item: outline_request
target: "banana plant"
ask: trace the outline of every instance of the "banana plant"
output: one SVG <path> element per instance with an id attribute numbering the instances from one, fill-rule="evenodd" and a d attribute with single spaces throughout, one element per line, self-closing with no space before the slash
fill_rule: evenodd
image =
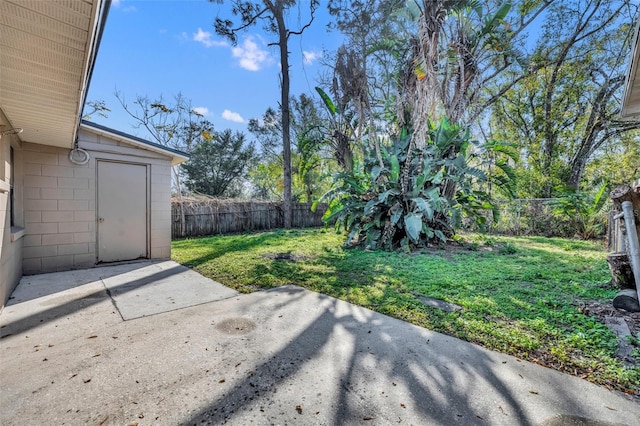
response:
<path id="1" fill-rule="evenodd" d="M 592 192 L 568 190 L 564 196 L 549 203 L 553 208 L 553 212 L 560 217 L 573 223 L 575 227 L 577 235 L 584 240 L 591 239 L 603 234 L 606 221 L 606 213 L 603 208 L 608 200 L 607 194 L 608 182 L 604 181 Z"/>
<path id="2" fill-rule="evenodd" d="M 349 171 L 353 169 L 354 165 L 354 140 L 355 128 L 352 122 L 354 118 L 352 114 L 337 107 L 336 105 L 324 90 L 320 87 L 316 87 L 316 91 L 321 98 L 329 114 L 329 128 L 323 130 L 327 136 L 328 134 L 327 143 L 332 149 L 334 156 L 343 171 Z"/>
<path id="3" fill-rule="evenodd" d="M 434 243 L 446 241 L 453 236 L 457 217 L 494 209 L 487 195 L 476 188 L 475 182 L 488 179 L 482 170 L 468 166 L 465 154 L 472 143 L 467 130 L 444 119 L 431 125 L 427 145 L 422 156 L 413 156 L 410 161 L 406 161 L 412 135 L 406 129 L 388 145 L 381 149 L 382 165 L 374 153 L 370 152 L 354 170 L 340 173 L 335 176 L 335 186 L 320 199 L 328 201 L 328 209 L 324 218 L 327 223 L 335 223 L 337 228 L 344 228 L 348 233 L 346 245 L 359 245 L 367 249 L 408 250 Z M 442 196 L 442 186 L 448 181 L 455 181 L 459 189 L 454 199 L 448 199 Z M 407 173 L 409 185 L 403 189 L 402 178 Z M 479 218 L 485 218 L 480 214 L 475 214 Z"/>

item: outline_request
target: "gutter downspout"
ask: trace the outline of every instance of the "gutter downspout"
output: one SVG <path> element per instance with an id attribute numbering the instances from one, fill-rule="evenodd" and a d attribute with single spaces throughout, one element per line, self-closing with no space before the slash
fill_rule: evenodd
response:
<path id="1" fill-rule="evenodd" d="M 629 256 L 634 276 L 638 300 L 640 300 L 640 245 L 636 229 L 633 205 L 631 201 L 625 201 L 621 203 L 623 212 L 622 215 L 624 217 L 627 237 L 628 244 Z"/>

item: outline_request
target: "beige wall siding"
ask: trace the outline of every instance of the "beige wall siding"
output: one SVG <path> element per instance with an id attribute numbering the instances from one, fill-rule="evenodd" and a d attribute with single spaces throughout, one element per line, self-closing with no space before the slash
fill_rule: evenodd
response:
<path id="1" fill-rule="evenodd" d="M 82 129 L 79 133 L 79 146 L 89 152 L 91 158 L 88 164 L 81 166 L 72 164 L 68 159 L 69 150 L 28 143 L 23 143 L 24 179 L 24 215 L 26 232 L 23 253 L 23 272 L 27 274 L 91 267 L 97 262 L 96 245 L 96 165 L 99 160 L 121 161 L 147 165 L 150 169 L 150 238 L 149 245 L 151 258 L 168 258 L 170 254 L 170 158 L 98 135 Z"/>
<path id="2" fill-rule="evenodd" d="M 15 198 L 15 227 L 11 228 L 10 211 L 10 191 L 11 168 L 15 168 L 14 173 L 15 182 L 12 183 L 19 189 L 22 183 L 22 169 L 19 165 L 22 156 L 19 141 L 15 136 L 5 135 L 0 140 L 0 309 L 4 306 L 13 290 L 17 284 L 22 274 L 22 265 L 23 233 L 24 216 L 22 212 L 22 191 L 16 189 Z M 10 150 L 12 146 L 14 150 L 14 164 L 10 164 Z"/>

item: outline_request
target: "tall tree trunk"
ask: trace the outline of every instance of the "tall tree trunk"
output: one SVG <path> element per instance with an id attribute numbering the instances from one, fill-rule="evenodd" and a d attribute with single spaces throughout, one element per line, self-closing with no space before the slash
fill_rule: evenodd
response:
<path id="1" fill-rule="evenodd" d="M 640 127 L 640 121 L 634 120 L 629 120 L 621 121 L 617 119 L 619 112 L 619 107 L 609 111 L 606 104 L 615 98 L 615 94 L 624 83 L 625 79 L 623 75 L 619 75 L 614 77 L 605 76 L 605 80 L 599 90 L 592 104 L 588 122 L 577 152 L 573 156 L 570 167 L 570 173 L 566 183 L 568 187 L 579 191 L 580 182 L 585 168 L 594 152 L 600 148 L 609 138 L 618 136 L 626 131 L 635 129 Z"/>
<path id="2" fill-rule="evenodd" d="M 282 1 L 275 1 L 272 11 L 277 23 L 278 30 L 282 78 L 281 102 L 282 108 L 282 132 L 283 146 L 284 178 L 283 199 L 284 221 L 284 228 L 289 230 L 292 226 L 292 196 L 291 192 L 292 182 L 291 159 L 290 134 L 290 109 L 289 100 L 290 84 L 288 54 L 288 35 L 283 14 L 284 7 Z"/>
<path id="3" fill-rule="evenodd" d="M 580 189 L 580 183 L 582 176 L 584 170 L 588 159 L 588 157 L 584 156 L 577 156 L 573 162 L 572 161 L 570 172 L 566 184 L 568 188 L 577 191 Z"/>
<path id="4" fill-rule="evenodd" d="M 552 183 L 551 179 L 552 173 L 552 157 L 555 150 L 554 148 L 555 144 L 551 139 L 555 138 L 549 138 L 544 141 L 545 144 L 542 150 L 543 156 L 541 163 L 541 175 L 544 180 L 542 188 L 542 193 L 538 195 L 544 198 L 550 198 L 552 191 Z"/>

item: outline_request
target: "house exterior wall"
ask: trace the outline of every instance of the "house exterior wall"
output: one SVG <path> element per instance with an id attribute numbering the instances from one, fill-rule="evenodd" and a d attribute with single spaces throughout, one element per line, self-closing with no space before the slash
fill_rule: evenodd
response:
<path id="1" fill-rule="evenodd" d="M 20 163 L 22 155 L 18 137 L 6 135 L 0 139 L 0 309 L 4 306 L 13 290 L 18 283 L 22 275 L 22 263 L 23 237 L 24 233 L 22 208 L 21 191 L 17 190 L 14 196 L 14 225 L 12 228 L 10 213 L 11 208 L 10 201 L 10 187 L 12 183 L 18 190 L 21 186 L 22 180 Z M 11 147 L 14 152 L 14 161 L 11 163 Z M 15 182 L 11 182 L 12 168 Z"/>
<path id="2" fill-rule="evenodd" d="M 149 258 L 170 258 L 170 158 L 154 152 L 142 149 L 81 129 L 79 133 L 79 147 L 89 152 L 90 160 L 86 165 L 75 165 L 69 161 L 69 150 L 60 148 L 28 143 L 23 143 L 24 181 L 24 207 L 25 233 L 23 244 L 23 273 L 30 274 L 93 267 L 97 262 L 97 212 L 96 208 L 97 162 L 101 160 L 127 162 L 147 165 L 150 170 L 149 213 Z"/>

